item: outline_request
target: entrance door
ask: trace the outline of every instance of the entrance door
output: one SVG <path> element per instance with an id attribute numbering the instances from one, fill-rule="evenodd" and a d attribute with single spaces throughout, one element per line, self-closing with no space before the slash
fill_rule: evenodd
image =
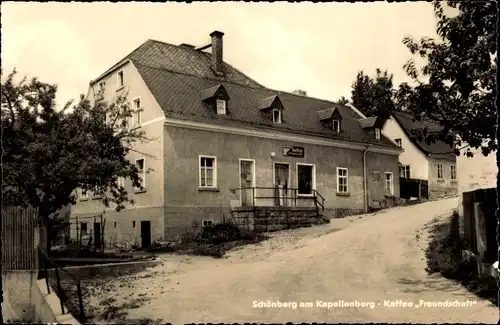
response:
<path id="1" fill-rule="evenodd" d="M 141 248 L 147 248 L 151 246 L 151 221 L 141 221 Z"/>
<path id="2" fill-rule="evenodd" d="M 241 206 L 252 206 L 253 204 L 253 161 L 248 161 L 240 160 L 240 168 L 241 176 L 240 174 L 241 202 Z"/>
<path id="3" fill-rule="evenodd" d="M 94 241 L 96 250 L 99 250 L 101 247 L 101 225 L 99 222 L 95 222 L 94 225 Z"/>
<path id="4" fill-rule="evenodd" d="M 289 165 L 285 164 L 275 163 L 275 178 L 276 198 L 275 202 L 276 206 L 287 206 L 287 199 L 286 201 L 288 187 L 289 175 Z"/>
<path id="5" fill-rule="evenodd" d="M 378 206 L 382 200 L 382 196 L 384 192 L 384 187 L 382 187 L 382 183 L 381 176 L 379 172 L 371 172 L 370 175 L 370 202 L 373 207 L 378 207 Z"/>

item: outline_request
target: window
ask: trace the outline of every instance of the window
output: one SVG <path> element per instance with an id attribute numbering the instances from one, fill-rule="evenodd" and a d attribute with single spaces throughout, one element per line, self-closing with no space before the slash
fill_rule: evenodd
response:
<path id="1" fill-rule="evenodd" d="M 333 131 L 336 132 L 340 132 L 340 121 L 338 120 L 333 120 L 332 123 L 333 121 L 332 128 L 333 126 Z"/>
<path id="2" fill-rule="evenodd" d="M 124 75 L 123 71 L 119 71 L 121 72 L 118 72 L 118 77 L 117 75 L 118 80 L 117 81 L 118 89 L 122 88 L 124 85 Z"/>
<path id="3" fill-rule="evenodd" d="M 297 164 L 297 173 L 298 195 L 312 195 L 315 188 L 315 166 L 313 165 L 301 164 Z"/>
<path id="4" fill-rule="evenodd" d="M 99 83 L 99 92 L 104 92 L 105 84 L 105 82 L 103 81 Z"/>
<path id="5" fill-rule="evenodd" d="M 81 234 L 87 235 L 88 233 L 87 223 L 81 222 L 81 227 L 80 225 L 81 230 Z"/>
<path id="6" fill-rule="evenodd" d="M 226 102 L 225 100 L 217 99 L 216 102 L 217 110 L 217 114 L 222 115 L 226 115 Z"/>
<path id="7" fill-rule="evenodd" d="M 456 167 L 455 165 L 451 165 L 450 167 L 450 171 L 451 175 L 450 175 L 452 180 L 456 180 Z"/>
<path id="8" fill-rule="evenodd" d="M 81 199 L 87 199 L 88 197 L 88 193 L 84 188 L 81 192 Z"/>
<path id="9" fill-rule="evenodd" d="M 200 167 L 199 165 L 200 171 L 200 187 L 216 187 L 216 161 L 215 157 L 200 156 Z"/>
<path id="10" fill-rule="evenodd" d="M 145 179 L 145 161 L 142 157 L 141 159 L 136 160 L 136 166 L 138 170 L 140 179 L 140 184 L 143 190 L 146 186 Z M 137 189 L 139 189 L 138 187 Z"/>
<path id="11" fill-rule="evenodd" d="M 437 178 L 439 179 L 443 179 L 443 165 L 441 164 L 437 164 Z"/>
<path id="12" fill-rule="evenodd" d="M 114 228 L 116 229 L 117 224 L 118 223 L 114 222 Z"/>
<path id="13" fill-rule="evenodd" d="M 136 225 L 136 222 L 134 220 L 132 224 L 133 226 L 134 229 Z"/>
<path id="14" fill-rule="evenodd" d="M 398 138 L 399 139 L 395 139 L 395 142 L 397 146 L 402 147 L 402 139 Z"/>
<path id="15" fill-rule="evenodd" d="M 205 227 L 205 226 L 209 226 L 213 225 L 213 221 L 211 220 L 203 220 L 202 222 L 202 226 Z"/>
<path id="16" fill-rule="evenodd" d="M 390 172 L 386 172 L 385 175 L 385 195 L 393 196 L 393 174 Z"/>
<path id="17" fill-rule="evenodd" d="M 134 126 L 138 126 L 142 123 L 141 114 L 142 114 L 141 107 L 141 102 L 140 98 L 136 98 L 133 102 L 134 113 L 133 120 Z"/>
<path id="18" fill-rule="evenodd" d="M 403 165 L 405 166 L 400 166 L 400 177 L 403 178 L 409 179 L 411 178 L 410 165 Z"/>
<path id="19" fill-rule="evenodd" d="M 380 129 L 376 128 L 375 129 L 375 137 L 378 141 L 380 138 Z"/>
<path id="20" fill-rule="evenodd" d="M 273 121 L 274 124 L 281 124 L 281 111 L 277 109 L 273 109 L 272 111 Z"/>
<path id="21" fill-rule="evenodd" d="M 348 193 L 348 169 L 346 168 L 339 168 L 341 167 L 337 168 L 337 192 L 340 193 Z"/>

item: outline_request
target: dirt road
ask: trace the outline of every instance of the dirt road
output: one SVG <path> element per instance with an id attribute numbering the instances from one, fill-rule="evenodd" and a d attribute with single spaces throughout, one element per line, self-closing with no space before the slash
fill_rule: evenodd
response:
<path id="1" fill-rule="evenodd" d="M 97 308 L 106 298 L 113 297 L 113 304 L 119 305 L 140 297 L 141 303 L 128 311 L 130 319 L 147 318 L 175 324 L 205 322 L 349 322 L 476 323 L 497 323 L 500 311 L 492 304 L 469 293 L 459 285 L 443 278 L 428 276 L 425 271 L 426 225 L 437 217 L 446 218 L 457 205 L 457 198 L 452 198 L 413 206 L 394 208 L 381 213 L 335 220 L 329 225 L 280 233 L 268 241 L 231 252 L 227 258 L 218 260 L 195 257 L 163 256 L 164 264 L 127 280 L 119 279 L 106 284 L 102 294 L 97 295 L 93 303 Z M 430 302 L 458 302 L 468 306 L 432 307 Z M 289 303 L 287 307 L 258 307 L 258 302 Z"/>

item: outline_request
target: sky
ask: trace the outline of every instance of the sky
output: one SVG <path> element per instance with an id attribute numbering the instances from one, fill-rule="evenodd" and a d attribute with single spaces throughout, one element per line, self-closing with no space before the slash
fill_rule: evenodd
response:
<path id="1" fill-rule="evenodd" d="M 377 3 L 246 3 L 242 2 L 192 3 L 109 3 L 37 3 L 7 2 L 2 4 L 2 67 L 6 73 L 16 68 L 21 76 L 38 77 L 41 81 L 59 85 L 58 105 L 87 92 L 88 83 L 121 59 L 149 38 L 174 44 L 188 43 L 198 46 L 210 43 L 210 33 L 216 29 L 224 32 L 224 60 L 266 87 L 282 91 L 305 90 L 308 96 L 331 100 L 344 96 L 350 98 L 351 86 L 359 70 L 374 76 L 376 67 L 394 73 L 394 84 L 409 80 L 402 67 L 413 56 L 401 41 L 407 35 L 419 39 L 424 36 L 436 37 L 436 21 L 431 4 L 426 2 Z"/>

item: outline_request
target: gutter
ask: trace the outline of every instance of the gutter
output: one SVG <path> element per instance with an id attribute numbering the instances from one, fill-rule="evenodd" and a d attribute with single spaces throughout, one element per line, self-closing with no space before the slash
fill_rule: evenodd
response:
<path id="1" fill-rule="evenodd" d="M 364 152 L 363 153 L 363 177 L 364 197 L 364 203 L 365 213 L 368 213 L 368 202 L 367 183 L 367 172 L 366 155 L 371 147 L 369 144 L 368 146 Z"/>

